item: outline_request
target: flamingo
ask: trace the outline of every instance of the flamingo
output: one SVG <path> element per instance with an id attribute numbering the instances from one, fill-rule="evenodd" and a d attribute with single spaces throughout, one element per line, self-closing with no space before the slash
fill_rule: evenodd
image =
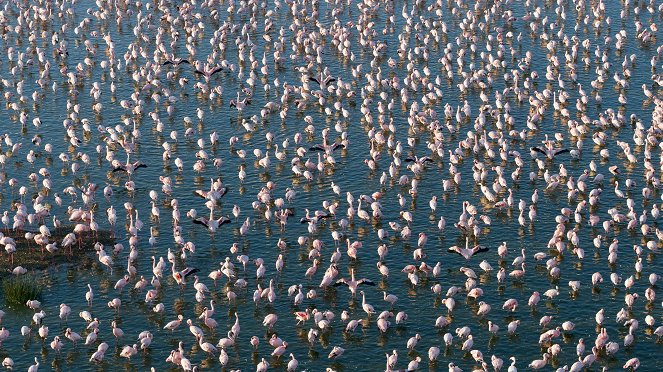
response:
<path id="1" fill-rule="evenodd" d="M 355 279 L 354 267 L 350 269 L 351 276 L 348 278 L 342 278 L 337 280 L 334 285 L 336 287 L 342 285 L 347 286 L 350 290 L 353 296 L 354 296 L 359 285 L 365 284 L 371 286 L 375 286 L 375 283 L 369 279 L 365 278 L 362 278 L 358 280 Z"/>
<path id="2" fill-rule="evenodd" d="M 375 313 L 374 307 L 366 302 L 365 295 L 364 291 L 360 291 L 360 293 L 362 297 L 362 308 L 369 316 Z"/>

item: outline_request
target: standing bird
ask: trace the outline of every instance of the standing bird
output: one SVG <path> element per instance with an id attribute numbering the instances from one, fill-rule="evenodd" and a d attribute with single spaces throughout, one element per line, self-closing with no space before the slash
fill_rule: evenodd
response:
<path id="1" fill-rule="evenodd" d="M 330 353 L 328 355 L 328 359 L 336 359 L 342 355 L 344 354 L 345 349 L 342 348 L 338 346 L 334 346 Z"/>
<path id="2" fill-rule="evenodd" d="M 336 287 L 342 285 L 347 286 L 350 290 L 353 296 L 356 294 L 357 288 L 360 285 L 364 284 L 372 286 L 375 286 L 375 283 L 369 279 L 365 278 L 362 278 L 358 280 L 355 279 L 354 267 L 350 269 L 351 276 L 348 278 L 342 278 L 337 280 L 334 285 Z"/>
<path id="3" fill-rule="evenodd" d="M 169 322 L 162 328 L 168 330 L 172 331 L 173 333 L 175 329 L 179 327 L 183 320 L 183 316 L 184 315 L 180 314 L 177 317 L 177 319 Z"/>
<path id="4" fill-rule="evenodd" d="M 193 223 L 202 225 L 208 228 L 210 232 L 214 232 L 222 225 L 230 223 L 232 220 L 225 216 L 222 216 L 217 219 L 216 220 L 213 216 L 211 211 L 209 219 L 203 216 L 196 217 L 192 221 Z"/>
<path id="5" fill-rule="evenodd" d="M 563 149 L 554 149 L 554 143 L 552 140 L 548 140 L 548 134 L 545 135 L 546 139 L 542 142 L 544 147 L 536 146 L 531 148 L 532 153 L 538 152 L 546 156 L 550 160 L 554 159 L 556 155 L 567 152 L 570 152 L 570 150 L 565 148 Z"/>
<path id="6" fill-rule="evenodd" d="M 486 252 L 489 250 L 487 247 L 480 245 L 476 245 L 472 248 L 469 248 L 469 237 L 466 237 L 466 244 L 464 249 L 458 246 L 453 246 L 447 249 L 449 252 L 456 253 L 468 260 L 478 253 Z"/>
<path id="7" fill-rule="evenodd" d="M 291 359 L 288 363 L 287 366 L 287 371 L 289 372 L 295 372 L 298 366 L 298 362 L 297 360 L 291 352 L 289 355 Z"/>
<path id="8" fill-rule="evenodd" d="M 183 286 L 187 283 L 185 281 L 187 277 L 196 273 L 200 270 L 196 268 L 192 268 L 188 267 L 183 270 L 179 271 L 177 271 L 176 272 L 174 260 L 171 267 L 172 275 L 173 279 L 174 278 L 178 285 Z"/>

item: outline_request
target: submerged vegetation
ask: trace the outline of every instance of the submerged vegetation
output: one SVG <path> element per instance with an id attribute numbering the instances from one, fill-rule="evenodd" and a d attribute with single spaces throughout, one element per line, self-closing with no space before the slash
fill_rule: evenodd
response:
<path id="1" fill-rule="evenodd" d="M 19 276 L 12 276 L 4 279 L 2 285 L 5 301 L 9 306 L 18 306 L 25 305 L 27 301 L 40 298 L 42 290 L 42 286 L 34 275 L 21 275 Z"/>

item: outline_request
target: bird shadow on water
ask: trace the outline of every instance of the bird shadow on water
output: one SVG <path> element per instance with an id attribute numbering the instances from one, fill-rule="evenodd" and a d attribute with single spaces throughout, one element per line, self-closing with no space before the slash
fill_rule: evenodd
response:
<path id="1" fill-rule="evenodd" d="M 378 337 L 376 344 L 377 345 L 381 347 L 385 347 L 389 343 L 389 339 L 388 332 L 381 332 Z"/>
<path id="2" fill-rule="evenodd" d="M 344 365 L 340 362 L 339 361 L 335 361 L 331 363 L 329 368 L 330 368 L 336 371 L 344 371 L 345 369 Z"/>
<path id="3" fill-rule="evenodd" d="M 312 348 L 313 347 L 309 347 L 308 351 L 308 355 L 311 361 L 315 361 L 319 359 L 320 355 L 320 353 Z"/>
<path id="4" fill-rule="evenodd" d="M 174 313 L 179 314 L 183 314 L 185 310 L 189 308 L 188 304 L 190 303 L 186 301 L 181 297 L 178 298 L 174 300 L 173 307 Z"/>
<path id="5" fill-rule="evenodd" d="M 322 346 L 326 348 L 330 345 L 331 332 L 325 332 L 321 333 L 318 339 L 321 346 Z"/>

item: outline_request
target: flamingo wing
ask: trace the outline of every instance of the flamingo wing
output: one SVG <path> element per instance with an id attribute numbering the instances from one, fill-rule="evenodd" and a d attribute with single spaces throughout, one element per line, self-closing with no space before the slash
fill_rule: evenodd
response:
<path id="1" fill-rule="evenodd" d="M 294 216 L 295 214 L 294 209 L 292 208 L 285 208 L 283 211 L 289 216 Z"/>
<path id="2" fill-rule="evenodd" d="M 210 77 L 217 73 L 217 72 L 222 71 L 222 67 L 221 66 L 217 66 L 211 70 L 209 74 Z"/>
<path id="3" fill-rule="evenodd" d="M 196 273 L 200 271 L 199 269 L 195 268 L 188 267 L 186 268 L 179 273 L 185 278 Z"/>
<path id="4" fill-rule="evenodd" d="M 546 156 L 548 156 L 547 152 L 539 147 L 531 147 L 531 150 L 534 151 L 538 152 Z"/>
<path id="5" fill-rule="evenodd" d="M 202 217 L 199 217 L 192 220 L 193 223 L 196 224 L 202 225 L 208 227 L 208 221 L 206 218 Z"/>
<path id="6" fill-rule="evenodd" d="M 223 197 L 229 190 L 228 187 L 222 187 L 219 191 L 219 197 Z"/>
<path id="7" fill-rule="evenodd" d="M 489 250 L 489 248 L 482 245 L 478 245 L 474 247 L 474 253 L 481 253 L 488 252 Z"/>
<path id="8" fill-rule="evenodd" d="M 344 278 L 342 278 L 338 280 L 332 285 L 335 287 L 339 287 L 337 286 L 343 285 L 348 286 L 347 280 Z"/>
<path id="9" fill-rule="evenodd" d="M 334 151 L 338 149 L 339 148 L 344 148 L 345 150 L 346 146 L 344 144 L 340 143 L 334 143 L 332 146 L 332 150 Z"/>
<path id="10" fill-rule="evenodd" d="M 375 286 L 375 283 L 371 280 L 366 278 L 362 278 L 356 283 L 359 285 L 364 284 L 372 286 Z"/>

